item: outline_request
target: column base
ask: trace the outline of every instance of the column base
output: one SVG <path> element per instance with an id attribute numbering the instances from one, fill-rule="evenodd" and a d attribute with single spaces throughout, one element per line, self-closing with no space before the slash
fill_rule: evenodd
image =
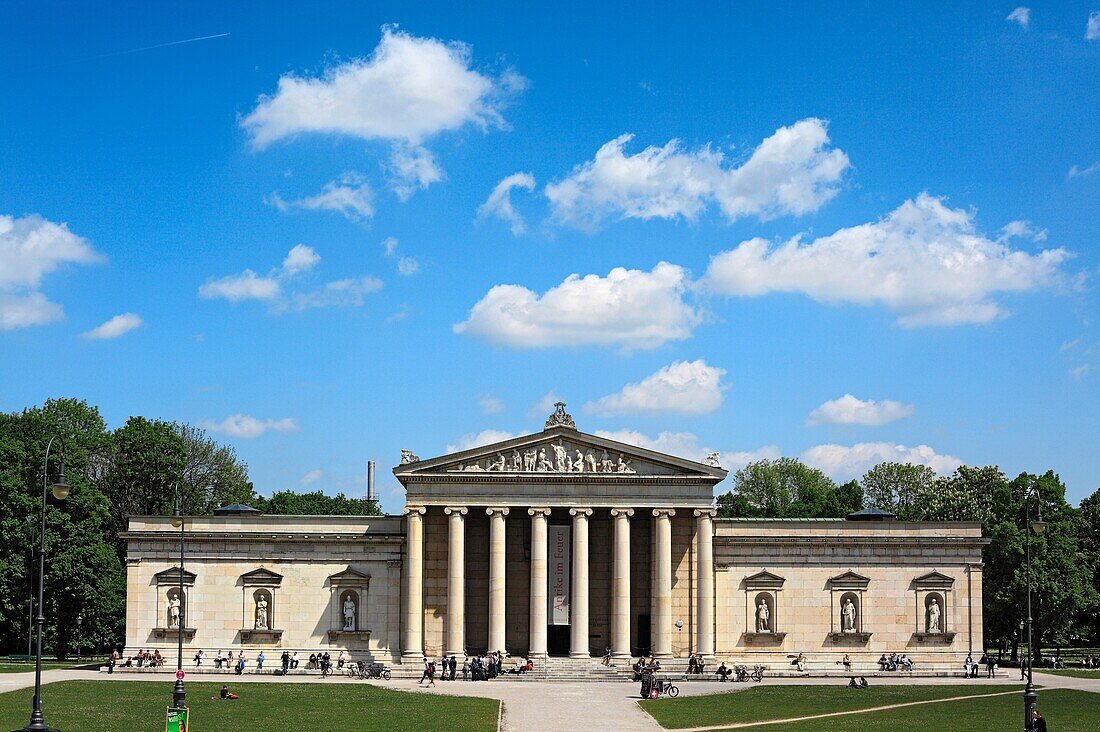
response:
<path id="1" fill-rule="evenodd" d="M 612 652 L 612 659 L 631 659 L 635 656 L 627 652 Z"/>
<path id="2" fill-rule="evenodd" d="M 590 652 L 573 652 L 571 651 L 569 655 L 570 658 L 578 658 L 576 659 L 585 658 L 591 658 L 593 657 Z"/>
<path id="3" fill-rule="evenodd" d="M 425 657 L 424 652 L 402 652 L 400 659 L 401 664 L 414 663 L 421 663 Z"/>
<path id="4" fill-rule="evenodd" d="M 441 654 L 447 657 L 454 656 L 458 659 L 460 658 L 464 659 L 467 655 L 465 650 L 448 650 Z"/>

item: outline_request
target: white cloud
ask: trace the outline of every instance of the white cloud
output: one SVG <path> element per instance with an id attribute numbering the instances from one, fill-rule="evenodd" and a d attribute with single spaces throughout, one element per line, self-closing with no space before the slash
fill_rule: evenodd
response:
<path id="1" fill-rule="evenodd" d="M 497 184 L 487 199 L 478 209 L 476 221 L 480 223 L 490 217 L 496 217 L 510 224 L 512 234 L 518 236 L 524 233 L 526 226 L 522 217 L 514 208 L 511 201 L 510 193 L 512 189 L 517 188 L 532 191 L 535 186 L 535 178 L 531 173 L 519 172 L 506 177 Z"/>
<path id="2" fill-rule="evenodd" d="M 44 276 L 67 264 L 90 264 L 102 261 L 103 257 L 93 249 L 87 240 L 71 232 L 66 224 L 51 222 L 37 215 L 18 217 L 0 215 L 0 330 L 46 324 L 64 319 L 64 312 L 61 306 L 48 300 L 44 294 L 38 291 Z"/>
<path id="3" fill-rule="evenodd" d="M 576 167 L 567 178 L 544 188 L 555 220 L 577 228 L 592 229 L 608 218 L 668 219 L 681 218 L 693 220 L 713 201 L 729 221 L 752 215 L 765 219 L 787 214 L 800 215 L 816 210 L 836 194 L 841 179 L 850 162 L 843 151 L 830 147 L 825 121 L 809 118 L 781 128 L 763 141 L 742 165 L 727 164 L 723 154 L 709 145 L 687 152 L 676 139 L 661 147 L 651 146 L 633 155 L 624 154 L 624 147 L 634 136 L 625 134 L 601 146 L 594 159 Z"/>
<path id="4" fill-rule="evenodd" d="M 398 272 L 403 276 L 410 276 L 419 272 L 420 268 L 419 261 L 415 258 L 406 256 L 399 259 L 397 263 Z"/>
<path id="5" fill-rule="evenodd" d="M 562 400 L 554 390 L 551 390 L 534 403 L 529 413 L 533 418 L 546 418 L 554 411 L 556 403 Z"/>
<path id="6" fill-rule="evenodd" d="M 482 412 L 486 415 L 490 415 L 498 413 L 504 410 L 504 404 L 500 399 L 490 394 L 483 394 L 478 397 L 478 404 Z"/>
<path id="7" fill-rule="evenodd" d="M 603 397 L 584 406 L 585 411 L 601 416 L 647 413 L 707 414 L 721 407 L 725 386 L 720 380 L 727 372 L 723 369 L 708 365 L 704 360 L 700 359 L 692 362 L 676 361 L 639 382 L 626 385 L 621 391 Z"/>
<path id="8" fill-rule="evenodd" d="M 914 406 L 891 400 L 861 400 L 850 394 L 846 394 L 840 398 L 825 402 L 811 412 L 807 420 L 808 425 L 833 424 L 884 425 L 911 416 L 915 410 Z"/>
<path id="9" fill-rule="evenodd" d="M 1030 9 L 1022 6 L 1014 9 L 1006 18 L 1007 21 L 1012 21 L 1018 23 L 1022 29 L 1026 29 L 1030 26 Z"/>
<path id="10" fill-rule="evenodd" d="M 350 221 L 358 221 L 370 218 L 374 214 L 373 201 L 373 191 L 362 175 L 353 171 L 345 174 L 339 179 L 326 183 L 320 192 L 312 196 L 292 201 L 285 201 L 276 192 L 265 198 L 266 202 L 285 212 L 291 208 L 297 208 L 316 211 L 330 211 L 339 213 Z"/>
<path id="11" fill-rule="evenodd" d="M 374 276 L 355 277 L 331 281 L 312 289 L 284 292 L 283 286 L 297 275 L 313 269 L 322 258 L 313 248 L 299 243 L 290 250 L 283 260 L 280 268 L 274 268 L 267 276 L 260 276 L 250 268 L 238 275 L 232 275 L 210 280 L 199 288 L 199 296 L 206 299 L 225 299 L 231 302 L 247 300 L 257 300 L 269 303 L 270 312 L 279 313 L 333 306 L 340 307 L 359 307 L 364 304 L 366 295 L 381 290 L 383 282 Z"/>
<path id="12" fill-rule="evenodd" d="M 925 444 L 913 447 L 885 442 L 872 442 L 845 446 L 834 444 L 819 445 L 806 450 L 802 455 L 802 460 L 811 466 L 816 467 L 835 479 L 845 480 L 861 476 L 872 467 L 882 462 L 895 462 L 925 465 L 944 475 L 950 473 L 963 462 L 952 455 L 941 455 Z"/>
<path id="13" fill-rule="evenodd" d="M 1097 370 L 1096 366 L 1089 364 L 1085 364 L 1072 368 L 1069 371 L 1070 375 L 1076 380 L 1080 380 L 1089 374 Z"/>
<path id="14" fill-rule="evenodd" d="M 1085 177 L 1100 172 L 1100 160 L 1083 168 L 1076 165 L 1073 165 L 1067 174 L 1067 180 L 1068 180 L 1078 177 Z M 1098 20 L 1098 24 L 1100 24 L 1100 20 Z"/>
<path id="15" fill-rule="evenodd" d="M 282 267 L 284 273 L 288 275 L 294 275 L 312 269 L 321 259 L 314 249 L 306 245 L 298 244 L 291 249 L 283 260 Z"/>
<path id="16" fill-rule="evenodd" d="M 466 450 L 510 439 L 517 436 L 510 432 L 492 429 L 487 429 L 477 433 L 471 433 L 464 435 L 454 444 L 448 444 L 445 450 L 445 454 L 449 454 Z"/>
<path id="17" fill-rule="evenodd" d="M 699 445 L 699 439 L 694 433 L 662 431 L 654 438 L 634 430 L 622 430 L 614 431 L 598 430 L 595 434 L 605 438 L 684 458 L 701 462 L 715 450 Z M 755 450 L 743 451 L 719 451 L 719 460 L 722 467 L 732 472 L 742 468 L 749 463 L 765 459 L 774 459 L 780 457 L 781 452 L 776 445 L 766 445 Z"/>
<path id="18" fill-rule="evenodd" d="M 1017 220 L 1007 223 L 1001 230 L 1001 236 L 996 241 L 1003 244 L 1013 238 L 1027 238 L 1036 243 L 1040 243 L 1047 240 L 1049 234 L 1046 230 L 1036 228 L 1031 222 L 1024 220 Z"/>
<path id="19" fill-rule="evenodd" d="M 390 236 L 383 240 L 382 244 L 386 258 L 394 257 L 399 243 L 397 238 Z"/>
<path id="20" fill-rule="evenodd" d="M 112 339 L 117 338 L 141 326 L 143 322 L 141 317 L 133 313 L 125 313 L 116 316 L 96 327 L 84 333 L 83 338 L 91 340 Z"/>
<path id="21" fill-rule="evenodd" d="M 200 422 L 200 426 L 213 432 L 237 438 L 248 439 L 259 437 L 269 430 L 280 432 L 298 431 L 298 426 L 293 418 L 285 418 L 277 420 L 267 419 L 261 419 L 241 413 L 237 413 L 226 418 L 220 422 L 206 421 Z"/>
<path id="22" fill-rule="evenodd" d="M 231 275 L 216 279 L 212 279 L 200 286 L 198 295 L 205 299 L 223 299 L 233 302 L 248 300 L 273 301 L 280 297 L 281 291 L 279 281 L 273 277 L 259 275 L 250 269 L 246 269 L 240 275 Z"/>
<path id="23" fill-rule="evenodd" d="M 882 304 L 899 314 L 898 323 L 907 327 L 988 322 L 1008 314 L 991 297 L 997 293 L 1030 291 L 1053 287 L 1063 280 L 1062 263 L 1072 256 L 1064 249 L 1046 249 L 1033 254 L 1011 248 L 1005 240 L 994 241 L 976 232 L 973 211 L 948 208 L 942 200 L 923 193 L 915 200 L 908 200 L 880 221 L 846 228 L 804 244 L 800 236 L 775 247 L 759 237 L 713 257 L 702 284 L 713 293 L 741 296 L 759 296 L 774 292 L 801 293 L 823 303 L 852 303 L 865 306 Z"/>
<path id="24" fill-rule="evenodd" d="M 454 332 L 478 336 L 490 342 L 515 348 L 536 348 L 598 345 L 619 346 L 625 350 L 655 348 L 669 341 L 687 339 L 702 318 L 701 313 L 683 300 L 689 277 L 683 267 L 661 262 L 651 272 L 615 268 L 605 277 L 573 274 L 541 296 L 526 287 L 508 284 L 494 286 L 470 311 L 467 320 L 454 326 Z"/>
<path id="25" fill-rule="evenodd" d="M 316 482 L 322 477 L 323 473 L 322 469 L 313 469 L 303 475 L 299 482 L 299 487 L 306 487 Z"/>
<path id="26" fill-rule="evenodd" d="M 1085 38 L 1091 41 L 1100 40 L 1100 11 L 1092 11 L 1089 15 L 1087 20 Z"/>
<path id="27" fill-rule="evenodd" d="M 751 463 L 763 460 L 775 460 L 783 455 L 777 445 L 767 445 L 755 450 L 747 451 L 724 451 L 720 453 L 720 462 L 723 468 L 731 472 L 736 472 Z"/>
<path id="28" fill-rule="evenodd" d="M 387 168 L 389 186 L 401 201 L 405 202 L 418 190 L 425 190 L 433 183 L 442 181 L 445 177 L 441 168 L 437 165 L 431 152 L 421 146 L 407 146 L 399 145 L 394 147 Z"/>

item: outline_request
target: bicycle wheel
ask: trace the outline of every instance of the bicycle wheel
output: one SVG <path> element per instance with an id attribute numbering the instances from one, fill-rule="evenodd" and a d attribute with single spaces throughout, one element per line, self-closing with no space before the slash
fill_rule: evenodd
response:
<path id="1" fill-rule="evenodd" d="M 382 679 L 387 680 L 387 681 L 391 679 L 391 674 L 390 670 L 387 669 L 382 672 L 381 677 Z"/>
<path id="2" fill-rule="evenodd" d="M 670 698 L 674 698 L 678 696 L 679 691 L 678 687 L 670 683 L 666 688 L 666 692 Z"/>
<path id="3" fill-rule="evenodd" d="M 763 677 L 763 673 L 757 671 L 752 674 L 752 677 L 753 681 L 758 682 L 762 681 Z"/>

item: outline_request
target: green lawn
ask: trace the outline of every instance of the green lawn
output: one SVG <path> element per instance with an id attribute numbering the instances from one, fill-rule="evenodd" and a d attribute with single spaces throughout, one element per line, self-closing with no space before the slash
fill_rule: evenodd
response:
<path id="1" fill-rule="evenodd" d="M 24 663 L 18 662 L 14 663 L 8 662 L 0 662 L 0 673 L 20 673 L 33 672 L 35 669 L 35 663 Z M 69 668 L 78 665 L 84 665 L 92 662 L 68 662 L 44 661 L 42 665 L 43 669 L 50 669 Z"/>
<path id="2" fill-rule="evenodd" d="M 641 702 L 643 708 L 667 729 L 673 729 L 779 719 L 841 711 L 849 711 L 891 704 L 1011 691 L 1003 686 L 874 686 L 866 690 L 858 691 L 839 686 L 763 686 L 738 693 Z M 770 732 L 894 732 L 900 730 L 961 729 L 967 732 L 1001 732 L 1022 726 L 1022 695 L 1018 691 L 1008 695 L 968 699 L 786 724 L 760 727 Z M 1100 714 L 1100 694 L 1069 690 L 1041 690 L 1039 709 L 1058 732 L 1095 732 Z"/>
<path id="3" fill-rule="evenodd" d="M 1046 670 L 1048 669 L 1035 669 L 1035 674 L 1048 674 L 1100 680 L 1100 670 L 1090 669 L 1072 669 Z"/>
<path id="4" fill-rule="evenodd" d="M 240 696 L 239 700 L 222 702 L 213 699 L 223 682 L 187 682 L 188 701 L 195 730 L 247 730 L 255 732 L 283 732 L 294 730 L 415 732 L 444 727 L 450 732 L 491 732 L 496 730 L 499 702 L 487 699 L 401 692 L 363 684 L 328 683 L 318 680 L 311 683 L 229 683 L 229 689 Z M 166 680 L 154 682 L 124 681 L 75 681 L 50 684 L 43 687 L 43 709 L 48 724 L 70 732 L 111 732 L 162 729 L 173 682 Z M 0 694 L 0 730 L 22 728 L 29 718 L 32 689 Z"/>

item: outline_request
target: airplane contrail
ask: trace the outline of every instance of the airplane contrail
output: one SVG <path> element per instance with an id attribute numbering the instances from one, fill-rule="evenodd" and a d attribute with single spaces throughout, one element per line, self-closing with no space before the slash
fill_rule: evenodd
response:
<path id="1" fill-rule="evenodd" d="M 229 32 L 174 41 L 125 50 L 105 53 L 58 63 L 35 67 L 29 67 L 32 69 L 38 69 L 51 68 L 77 62 L 94 60 L 168 47 L 221 38 L 229 36 Z"/>

